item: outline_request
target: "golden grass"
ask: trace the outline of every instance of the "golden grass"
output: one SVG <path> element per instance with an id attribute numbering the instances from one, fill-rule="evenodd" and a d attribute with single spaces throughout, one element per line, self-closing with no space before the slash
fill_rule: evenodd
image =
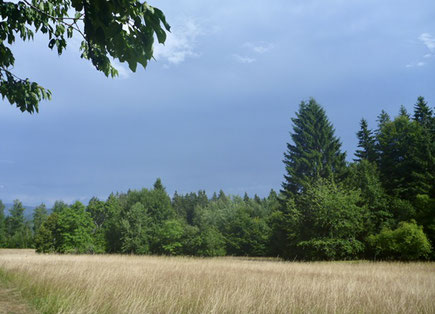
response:
<path id="1" fill-rule="evenodd" d="M 48 255 L 38 255 L 29 250 L 0 250 L 0 266 L 3 280 L 8 280 L 22 290 L 23 296 L 32 301 L 41 312 L 78 313 L 285 313 L 295 312 L 326 313 L 435 313 L 435 263 L 392 263 L 344 262 L 300 263 L 259 260 L 247 260 L 239 258 L 223 258 L 207 259 L 180 257 L 129 256 L 107 255 L 98 256 Z"/>

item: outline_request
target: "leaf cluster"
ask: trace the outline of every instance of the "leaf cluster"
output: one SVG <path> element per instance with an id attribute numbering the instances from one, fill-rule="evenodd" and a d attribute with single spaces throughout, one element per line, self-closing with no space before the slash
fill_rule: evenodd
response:
<path id="1" fill-rule="evenodd" d="M 115 1 L 95 0 L 25 0 L 16 2 L 0 1 L 0 94 L 12 104 L 16 104 L 19 109 L 31 113 L 38 112 L 40 100 L 51 99 L 51 91 L 45 89 L 27 78 L 23 80 L 11 72 L 16 61 L 10 47 L 15 43 L 17 35 L 24 41 L 33 39 L 35 32 L 45 34 L 48 38 L 48 47 L 57 51 L 60 56 L 67 46 L 68 39 L 76 34 L 83 39 L 80 48 L 82 58 L 89 59 L 97 70 L 102 72 L 107 76 L 117 77 L 118 73 L 111 63 L 111 59 L 116 59 L 122 62 L 127 62 L 131 70 L 135 72 L 139 63 L 145 68 L 153 56 L 153 44 L 156 36 L 159 43 L 164 43 L 166 39 L 166 32 L 171 30 L 162 11 L 138 0 L 119 0 Z"/>

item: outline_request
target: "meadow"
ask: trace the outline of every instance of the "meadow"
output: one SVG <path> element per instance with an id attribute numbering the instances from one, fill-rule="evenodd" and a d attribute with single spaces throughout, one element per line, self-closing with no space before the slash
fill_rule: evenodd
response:
<path id="1" fill-rule="evenodd" d="M 330 313 L 435 313 L 435 263 L 332 262 L 302 263 L 263 259 L 238 258 L 234 257 L 214 258 L 102 255 L 40 255 L 31 250 L 0 250 L 0 279 L 3 286 L 14 287 L 20 291 L 23 299 L 39 312 L 50 313 L 245 313 L 287 313 L 291 312 Z"/>

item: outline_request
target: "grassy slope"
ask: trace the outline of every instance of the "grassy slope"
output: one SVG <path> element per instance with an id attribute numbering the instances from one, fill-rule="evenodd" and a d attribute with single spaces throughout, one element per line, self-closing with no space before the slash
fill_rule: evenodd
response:
<path id="1" fill-rule="evenodd" d="M 50 313 L 63 312 L 86 313 L 133 313 L 140 312 L 163 313 L 197 313 L 201 312 L 222 313 L 285 313 L 292 312 L 345 313 L 435 313 L 435 263 L 380 263 L 358 262 L 312 263 L 288 263 L 273 261 L 257 261 L 233 258 L 200 259 L 196 258 L 135 256 L 77 256 L 37 255 L 29 250 L 0 250 L 0 267 L 3 278 L 8 277 L 40 311 Z"/>

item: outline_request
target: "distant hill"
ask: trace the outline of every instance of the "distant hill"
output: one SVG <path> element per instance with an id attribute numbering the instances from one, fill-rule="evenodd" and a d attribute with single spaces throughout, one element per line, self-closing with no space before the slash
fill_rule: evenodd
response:
<path id="1" fill-rule="evenodd" d="M 36 206 L 31 206 L 23 205 L 23 206 L 25 209 L 24 214 L 25 218 L 31 220 L 33 217 L 33 212 Z M 11 203 L 5 203 L 5 215 L 9 215 L 9 209 L 12 208 L 13 204 Z"/>

